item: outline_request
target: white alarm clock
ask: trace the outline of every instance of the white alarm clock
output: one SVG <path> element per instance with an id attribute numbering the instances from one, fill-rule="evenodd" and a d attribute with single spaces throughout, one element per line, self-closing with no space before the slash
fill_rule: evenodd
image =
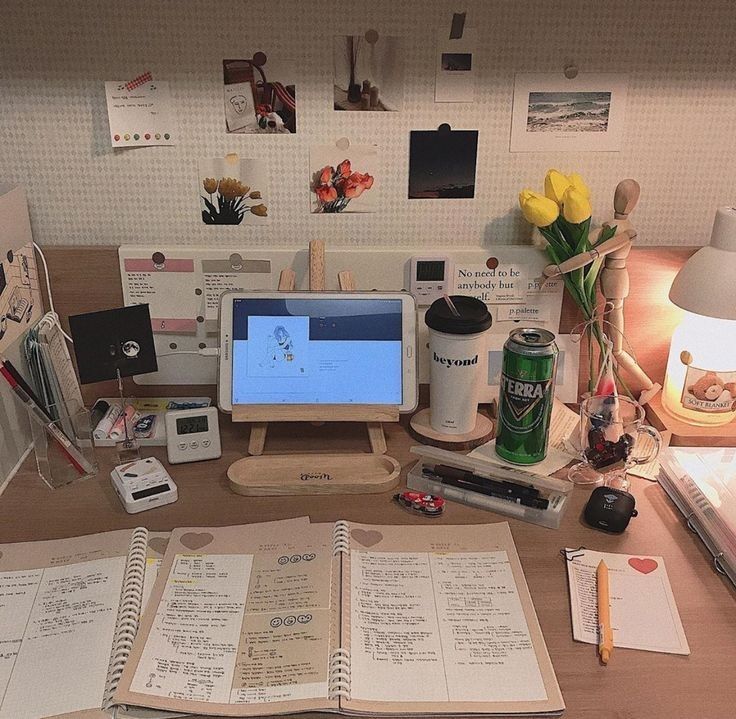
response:
<path id="1" fill-rule="evenodd" d="M 171 477 L 158 459 L 150 457 L 116 466 L 111 473 L 111 478 L 113 486 L 125 509 L 129 513 L 136 513 L 159 506 L 175 502 L 178 497 L 178 490 Z"/>
<path id="2" fill-rule="evenodd" d="M 215 407 L 168 411 L 165 416 L 168 460 L 171 464 L 202 461 L 221 457 L 221 445 L 219 429 L 218 411 Z"/>

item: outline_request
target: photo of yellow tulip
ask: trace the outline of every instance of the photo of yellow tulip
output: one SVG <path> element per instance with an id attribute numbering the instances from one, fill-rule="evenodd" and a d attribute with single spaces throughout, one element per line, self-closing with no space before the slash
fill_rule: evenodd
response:
<path id="1" fill-rule="evenodd" d="M 268 216 L 268 204 L 263 201 L 264 189 L 267 185 L 266 164 L 259 160 L 239 160 L 236 155 L 199 161 L 199 193 L 201 217 L 203 222 L 208 225 L 226 225 L 257 224 L 263 222 Z"/>

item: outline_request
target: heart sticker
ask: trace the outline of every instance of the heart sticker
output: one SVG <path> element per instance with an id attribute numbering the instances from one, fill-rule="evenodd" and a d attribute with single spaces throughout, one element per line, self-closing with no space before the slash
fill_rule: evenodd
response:
<path id="1" fill-rule="evenodd" d="M 196 533 L 190 532 L 183 535 L 180 540 L 182 545 L 193 551 L 199 550 L 212 542 L 214 538 L 210 533 Z"/>
<path id="2" fill-rule="evenodd" d="M 165 552 L 168 544 L 168 539 L 161 537 L 150 538 L 148 544 L 149 548 L 158 554 L 162 556 Z"/>
<path id="3" fill-rule="evenodd" d="M 637 571 L 644 574 L 648 574 L 654 571 L 658 567 L 658 563 L 654 559 L 648 558 L 639 558 L 633 557 L 628 560 L 628 564 Z"/>
<path id="4" fill-rule="evenodd" d="M 383 539 L 383 535 L 379 531 L 373 530 L 365 530 L 357 528 L 351 531 L 351 537 L 358 543 L 367 548 L 372 547 Z"/>

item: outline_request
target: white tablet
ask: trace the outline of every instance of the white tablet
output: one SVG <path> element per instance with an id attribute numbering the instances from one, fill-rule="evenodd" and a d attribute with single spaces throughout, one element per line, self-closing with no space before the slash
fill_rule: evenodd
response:
<path id="1" fill-rule="evenodd" d="M 281 404 L 286 405 L 397 405 L 402 412 L 410 412 L 417 406 L 416 343 L 416 312 L 414 298 L 407 292 L 284 292 L 250 291 L 223 293 L 220 305 L 220 347 L 218 389 L 218 404 L 223 411 L 232 411 L 233 405 Z"/>

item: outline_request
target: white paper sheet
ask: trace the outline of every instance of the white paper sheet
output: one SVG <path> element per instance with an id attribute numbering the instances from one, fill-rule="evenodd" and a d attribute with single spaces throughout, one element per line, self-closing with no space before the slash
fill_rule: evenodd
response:
<path id="1" fill-rule="evenodd" d="M 101 707 L 111 652 L 126 558 L 116 557 L 29 571 L 0 572 L 0 719 L 34 719 L 57 714 Z M 44 679 L 40 692 L 39 677 Z M 73 663 L 65 660 L 74 656 Z"/>
<path id="2" fill-rule="evenodd" d="M 546 699 L 546 693 L 506 551 L 469 553 L 394 553 L 351 551 L 351 695 L 353 699 L 385 701 L 528 701 Z"/>
<path id="3" fill-rule="evenodd" d="M 127 304 L 149 304 L 153 333 L 195 334 L 197 329 L 197 319 L 204 311 L 204 301 L 201 295 L 197 295 L 194 288 L 195 272 L 194 261 L 190 259 L 165 258 L 164 263 L 155 264 L 151 256 L 136 258 L 126 258 L 123 263 L 122 279 L 125 286 Z"/>
<path id="4" fill-rule="evenodd" d="M 490 268 L 484 264 L 465 264 L 457 263 L 455 267 L 455 286 L 458 293 L 475 297 L 488 304 L 517 304 L 526 302 L 528 283 L 528 269 L 526 265 L 506 264 L 499 264 L 495 267 Z"/>
<path id="5" fill-rule="evenodd" d="M 449 32 L 447 27 L 442 27 L 437 34 L 437 47 L 435 93 L 435 102 L 473 102 L 475 98 L 475 63 L 477 58 L 474 54 L 477 48 L 477 31 L 472 28 L 465 28 L 461 38 L 449 39 Z"/>
<path id="6" fill-rule="evenodd" d="M 172 696 L 183 699 L 228 703 L 229 698 L 253 557 L 249 555 L 176 555 L 152 628 L 131 685 L 133 691 L 148 694 Z"/>
<path id="7" fill-rule="evenodd" d="M 16 187 L 6 192 L 0 187 L 0 352 L 14 343 L 39 320 L 43 312 L 43 305 L 38 272 L 34 253 L 26 193 L 24 187 Z"/>
<path id="8" fill-rule="evenodd" d="M 629 555 L 567 549 L 569 556 L 581 555 L 568 562 L 568 575 L 574 640 L 594 644 L 598 644 L 598 626 L 596 570 L 601 559 L 608 565 L 611 615 L 614 647 L 619 647 L 677 654 L 690 654 L 689 649 L 662 557 L 641 555 Z"/>
<path id="9" fill-rule="evenodd" d="M 124 81 L 105 81 L 105 86 L 111 141 L 112 147 L 125 148 L 164 145 L 176 145 L 178 132 L 172 99 L 168 82 L 151 80 L 132 90 L 127 90 Z"/>

